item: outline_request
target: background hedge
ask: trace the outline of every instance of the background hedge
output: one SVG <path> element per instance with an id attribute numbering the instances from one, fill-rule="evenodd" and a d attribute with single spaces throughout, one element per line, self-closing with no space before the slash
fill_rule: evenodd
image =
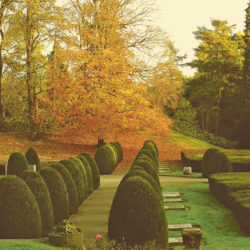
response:
<path id="1" fill-rule="evenodd" d="M 40 169 L 40 160 L 38 155 L 35 149 L 31 147 L 27 150 L 27 151 L 25 155 L 26 159 L 27 159 L 29 164 L 34 165 L 36 165 L 36 171 L 39 171 Z"/>

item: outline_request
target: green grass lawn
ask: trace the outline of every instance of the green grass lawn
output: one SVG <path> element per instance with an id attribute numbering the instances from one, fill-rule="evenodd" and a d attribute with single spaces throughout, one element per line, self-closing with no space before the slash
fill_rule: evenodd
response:
<path id="1" fill-rule="evenodd" d="M 250 237 L 245 236 L 245 235 L 233 217 L 231 211 L 226 208 L 217 201 L 209 192 L 209 188 L 207 183 L 203 183 L 199 184 L 195 184 L 178 186 L 169 186 L 164 188 L 163 191 L 168 192 L 178 192 L 183 193 L 186 200 L 187 200 L 186 205 L 191 209 L 184 211 L 167 211 L 166 213 L 168 224 L 187 224 L 200 225 L 203 232 L 203 238 L 205 238 L 206 245 L 202 246 L 202 249 L 220 250 L 223 249 L 250 249 Z M 170 237 L 181 237 L 180 232 L 170 232 Z M 176 247 L 173 249 L 183 249 L 183 247 Z"/>
<path id="2" fill-rule="evenodd" d="M 69 248 L 67 248 L 53 247 L 46 244 L 39 243 L 21 242 L 0 242 L 0 249 L 3 250 L 69 250 Z"/>

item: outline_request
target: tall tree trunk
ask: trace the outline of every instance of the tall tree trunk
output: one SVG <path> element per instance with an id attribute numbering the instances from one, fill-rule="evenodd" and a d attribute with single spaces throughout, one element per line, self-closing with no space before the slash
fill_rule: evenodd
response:
<path id="1" fill-rule="evenodd" d="M 29 129 L 29 137 L 32 138 L 34 137 L 35 133 L 34 111 L 33 97 L 32 92 L 32 22 L 30 14 L 30 7 L 28 2 L 27 7 L 27 13 L 26 32 L 26 68 L 27 66 L 26 75 L 27 93 L 28 109 Z"/>

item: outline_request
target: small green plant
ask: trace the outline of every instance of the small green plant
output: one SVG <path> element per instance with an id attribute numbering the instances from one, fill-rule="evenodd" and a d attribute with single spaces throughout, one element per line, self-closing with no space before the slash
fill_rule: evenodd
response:
<path id="1" fill-rule="evenodd" d="M 18 152 L 15 152 L 11 154 L 8 161 L 7 171 L 8 175 L 15 175 L 19 176 L 23 173 L 22 172 L 28 169 L 28 162 L 26 158 L 22 153 Z"/>
<path id="2" fill-rule="evenodd" d="M 27 159 L 29 164 L 34 165 L 36 165 L 36 171 L 39 171 L 40 167 L 40 160 L 38 155 L 36 151 L 33 147 L 30 147 L 27 151 L 25 155 L 26 159 Z"/>
<path id="3" fill-rule="evenodd" d="M 68 220 L 64 220 L 55 226 L 53 228 L 49 235 L 50 236 L 59 236 L 75 234 L 81 232 L 81 230 L 72 223 L 72 222 Z"/>

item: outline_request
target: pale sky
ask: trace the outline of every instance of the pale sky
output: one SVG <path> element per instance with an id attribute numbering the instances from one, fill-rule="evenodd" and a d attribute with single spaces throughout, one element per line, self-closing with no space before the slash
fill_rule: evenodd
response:
<path id="1" fill-rule="evenodd" d="M 229 25 L 237 24 L 235 31 L 243 31 L 245 27 L 245 18 L 246 14 L 245 10 L 247 7 L 248 0 L 156 0 L 160 7 L 159 18 L 159 24 L 161 28 L 168 32 L 169 37 L 174 43 L 176 48 L 179 49 L 180 55 L 185 54 L 188 56 L 187 61 L 193 60 L 194 56 L 193 48 L 197 47 L 198 43 L 194 37 L 193 31 L 196 31 L 198 26 L 201 27 L 203 26 L 211 28 L 211 19 L 219 19 L 228 21 Z M 185 75 L 192 75 L 194 71 L 188 67 L 181 69 Z"/>

